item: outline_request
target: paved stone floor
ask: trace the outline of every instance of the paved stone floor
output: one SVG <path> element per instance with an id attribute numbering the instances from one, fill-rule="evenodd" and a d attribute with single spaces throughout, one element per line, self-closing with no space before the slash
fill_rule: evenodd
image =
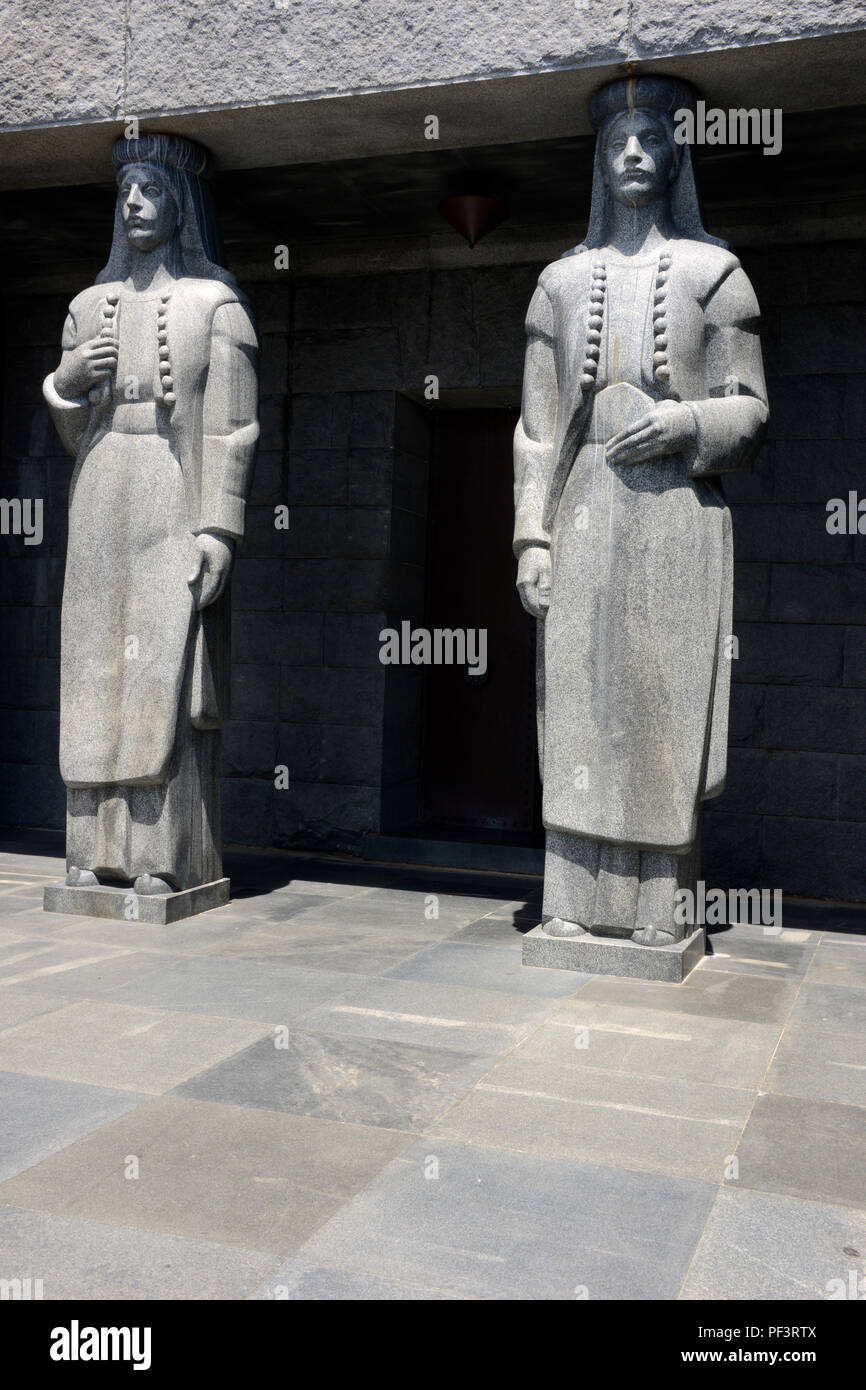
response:
<path id="1" fill-rule="evenodd" d="M 588 977 L 521 966 L 520 935 L 538 919 L 537 879 L 370 865 L 294 855 L 235 854 L 228 861 L 236 896 L 228 907 L 167 927 L 42 913 L 41 886 L 61 876 L 61 860 L 43 852 L 6 852 L 0 863 L 0 1278 L 42 1278 L 45 1298 L 294 1299 L 821 1299 L 866 1274 L 866 935 L 813 928 L 807 907 L 777 937 L 742 925 L 713 933 L 713 953 L 683 986 Z"/>

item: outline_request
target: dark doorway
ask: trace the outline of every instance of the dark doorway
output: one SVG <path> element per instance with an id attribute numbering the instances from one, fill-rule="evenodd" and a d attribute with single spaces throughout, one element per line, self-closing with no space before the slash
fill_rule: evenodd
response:
<path id="1" fill-rule="evenodd" d="M 515 587 L 516 568 L 511 549 L 513 523 L 512 438 L 518 415 L 517 409 L 441 410 L 434 429 L 428 518 L 426 625 L 427 629 L 487 629 L 487 670 L 483 676 L 471 676 L 464 665 L 432 665 L 425 668 L 424 717 L 419 818 L 426 833 L 472 831 L 473 838 L 510 839 L 526 844 L 542 840 L 535 726 L 535 625 L 522 608 Z"/>

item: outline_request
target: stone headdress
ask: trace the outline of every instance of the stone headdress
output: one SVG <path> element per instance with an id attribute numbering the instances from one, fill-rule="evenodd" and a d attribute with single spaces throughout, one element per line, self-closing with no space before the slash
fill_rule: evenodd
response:
<path id="1" fill-rule="evenodd" d="M 645 110 L 660 118 L 667 131 L 672 146 L 678 157 L 677 173 L 670 190 L 670 216 L 677 234 L 681 237 L 725 247 L 727 243 L 710 235 L 705 229 L 690 147 L 674 141 L 674 113 L 684 109 L 695 112 L 697 95 L 691 84 L 661 75 L 616 80 L 600 88 L 591 99 L 589 109 L 590 121 L 597 134 L 594 162 L 590 216 L 585 241 L 575 250 L 594 249 L 605 245 L 608 239 L 610 194 L 603 175 L 603 156 L 606 137 L 614 120 L 627 111 Z"/>
<path id="2" fill-rule="evenodd" d="M 135 139 L 119 138 L 112 148 L 112 161 L 119 177 L 123 169 L 132 164 L 146 164 L 156 169 L 169 186 L 178 208 L 179 223 L 172 240 L 179 274 L 196 278 L 216 279 L 235 288 L 236 282 L 223 263 L 224 257 L 209 186 L 206 181 L 209 161 L 207 151 L 201 146 L 183 137 L 160 133 L 149 133 Z M 96 278 L 96 284 L 124 280 L 129 276 L 133 252 L 128 243 L 119 199 L 115 209 L 113 238 L 108 262 Z"/>

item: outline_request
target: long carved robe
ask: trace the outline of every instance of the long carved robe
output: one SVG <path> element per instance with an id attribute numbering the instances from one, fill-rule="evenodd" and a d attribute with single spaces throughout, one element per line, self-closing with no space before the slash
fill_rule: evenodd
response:
<path id="1" fill-rule="evenodd" d="M 72 301 L 62 344 L 69 349 L 99 334 L 115 298 L 114 327 L 118 337 L 118 367 L 113 381 L 94 388 L 88 398 L 70 402 L 58 396 L 50 375 L 44 391 L 65 446 L 76 458 L 70 494 L 69 535 L 62 615 L 60 765 L 69 792 L 67 861 L 106 878 L 130 879 L 147 872 L 166 877 L 178 889 L 211 880 L 221 873 L 219 822 L 219 728 L 227 716 L 228 648 L 228 594 L 198 614 L 187 578 L 197 568 L 196 534 L 207 531 L 240 541 L 256 443 L 256 336 L 248 307 L 237 292 L 218 281 L 187 278 L 176 281 L 168 292 L 137 293 L 118 284 L 94 285 Z"/>
<path id="2" fill-rule="evenodd" d="M 627 259 L 603 248 L 570 255 L 545 269 L 529 308 L 522 416 L 515 435 L 515 552 L 537 545 L 552 550 L 552 586 L 549 613 L 539 629 L 539 725 L 546 828 L 609 845 L 684 855 L 695 845 L 701 801 L 723 791 L 726 766 L 732 588 L 731 519 L 714 475 L 748 466 L 761 443 L 767 412 L 755 295 L 735 256 L 705 243 L 673 238 L 664 249 L 670 263 L 663 295 L 657 295 L 659 256 Z M 698 437 L 688 457 L 677 455 L 637 465 L 609 465 L 604 454 L 605 442 L 663 398 L 690 403 Z M 583 381 L 592 285 L 606 282 L 595 382 Z M 663 299 L 665 373 L 659 379 L 655 337 L 658 301 Z"/>

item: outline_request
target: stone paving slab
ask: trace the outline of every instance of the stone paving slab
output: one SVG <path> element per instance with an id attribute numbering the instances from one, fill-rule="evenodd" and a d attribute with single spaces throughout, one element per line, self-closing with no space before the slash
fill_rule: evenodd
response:
<path id="1" fill-rule="evenodd" d="M 299 1255 L 304 1264 L 287 1263 L 267 1283 L 290 1283 L 311 1263 L 380 1279 L 394 1279 L 471 1298 L 541 1300 L 676 1298 L 714 1198 L 714 1185 L 678 1176 L 664 1177 L 438 1141 L 421 1141 L 385 1169 L 368 1188 L 306 1243 Z"/>
<path id="2" fill-rule="evenodd" d="M 785 1095 L 759 1095 L 737 1151 L 739 1186 L 860 1208 L 866 1207 L 866 1112 L 863 1108 L 824 1101 L 803 1100 Z"/>
<path id="3" fill-rule="evenodd" d="M 400 979 L 360 979 L 336 1001 L 316 1008 L 305 1019 L 305 1027 L 318 1031 L 445 1048 L 483 1055 L 500 1055 L 516 1044 L 551 1011 L 548 999 Z"/>
<path id="4" fill-rule="evenodd" d="M 289 1264 L 284 1266 L 248 1297 L 252 1301 L 282 1300 L 295 1301 L 453 1301 L 470 1297 L 414 1283 L 410 1284 L 361 1272 L 327 1267 L 297 1256 Z"/>
<path id="5" fill-rule="evenodd" d="M 628 1007 L 633 1006 L 698 1017 L 725 1019 L 732 1022 L 784 1023 L 797 996 L 798 984 L 793 980 L 711 971 L 698 967 L 682 985 L 648 981 L 633 981 L 609 978 L 592 978 L 581 994 L 581 1003 L 595 1001 Z"/>
<path id="6" fill-rule="evenodd" d="M 84 1000 L 30 1019 L 0 1033 L 0 1069 L 128 1090 L 155 1093 L 165 1091 L 250 1044 L 268 1030 L 261 1024 L 165 1010 L 137 1008 L 98 1000 Z"/>
<path id="7" fill-rule="evenodd" d="M 9 1072 L 0 1072 L 0 1182 L 34 1165 L 50 1154 L 62 1150 L 115 1117 L 137 1106 L 144 1096 L 137 1093 Z M 40 1122 L 38 1128 L 33 1123 L 33 1116 L 38 1114 Z"/>
<path id="8" fill-rule="evenodd" d="M 866 989 L 866 942 L 853 942 L 844 944 L 837 942 L 821 943 L 808 970 L 808 984 L 840 985 L 852 988 Z"/>
<path id="9" fill-rule="evenodd" d="M 683 1299 L 746 1300 L 822 1300 L 830 1295 L 850 1297 L 852 1271 L 861 1298 L 866 1291 L 866 1283 L 859 1284 L 866 1274 L 866 1213 L 845 1208 L 735 1189 L 732 1185 L 718 1194 L 682 1290 Z"/>
<path id="10" fill-rule="evenodd" d="M 186 1239 L 13 1208 L 0 1209 L 0 1266 L 8 1277 L 41 1278 L 44 1300 L 213 1300 L 242 1298 L 260 1282 L 274 1263 L 272 1255 L 208 1241 Z"/>
<path id="11" fill-rule="evenodd" d="M 866 1042 L 865 938 L 853 934 L 857 914 L 838 913 L 839 932 L 819 930 L 808 904 L 790 912 L 777 935 L 742 925 L 711 933 L 714 950 L 681 986 L 522 968 L 522 936 L 540 917 L 539 881 L 514 876 L 367 864 L 336 857 L 248 852 L 227 860 L 235 895 L 230 905 L 169 927 L 42 913 L 41 885 L 63 873 L 59 856 L 0 854 L 0 1104 L 6 1123 L 0 1186 L 0 1275 L 45 1278 L 46 1296 L 375 1300 L 647 1298 L 829 1297 L 828 1281 L 849 1276 L 866 1249 Z M 125 1177 L 129 1157 L 138 1159 L 139 1177 Z M 31 1250 L 42 1268 L 21 1264 Z"/>
<path id="12" fill-rule="evenodd" d="M 490 1065 L 490 1058 L 439 1047 L 420 1047 L 373 1038 L 342 1037 L 293 1029 L 281 1047 L 270 1037 L 192 1079 L 179 1089 L 181 1094 L 191 1097 L 398 1130 L 422 1129 L 466 1093 Z"/>
<path id="13" fill-rule="evenodd" d="M 344 974 L 293 967 L 281 961 L 264 963 L 247 958 L 167 958 L 150 955 L 140 975 L 131 969 L 127 978 L 100 989 L 96 996 L 113 1002 L 204 1014 L 226 1018 L 257 1020 L 276 1026 L 294 1022 L 318 1006 L 345 993 L 351 983 Z M 74 988 L 74 980 L 64 986 Z"/>
<path id="14" fill-rule="evenodd" d="M 591 978 L 576 972 L 523 967 L 521 958 L 512 953 L 474 944 L 458 944 L 448 941 L 428 948 L 387 972 L 387 977 L 419 980 L 457 986 L 481 988 L 511 993 L 516 991 L 548 998 L 562 998 L 573 994 Z"/>
<path id="15" fill-rule="evenodd" d="M 170 1235 L 209 1240 L 287 1257 L 408 1144 L 408 1136 L 386 1130 L 264 1110 L 209 1103 L 172 1094 L 148 1102 L 0 1186 L 0 1204 Z M 139 1177 L 125 1177 L 129 1155 L 138 1158 Z"/>
<path id="16" fill-rule="evenodd" d="M 728 1020 L 590 1001 L 582 993 L 564 1003 L 552 1014 L 549 1022 L 558 1032 L 542 1029 L 526 1045 L 540 1060 L 556 1058 L 566 1052 L 574 1067 L 595 1067 L 637 1075 L 703 1080 L 722 1086 L 755 1088 L 761 1083 L 782 1034 L 781 1025 L 738 1021 L 734 1028 Z"/>

